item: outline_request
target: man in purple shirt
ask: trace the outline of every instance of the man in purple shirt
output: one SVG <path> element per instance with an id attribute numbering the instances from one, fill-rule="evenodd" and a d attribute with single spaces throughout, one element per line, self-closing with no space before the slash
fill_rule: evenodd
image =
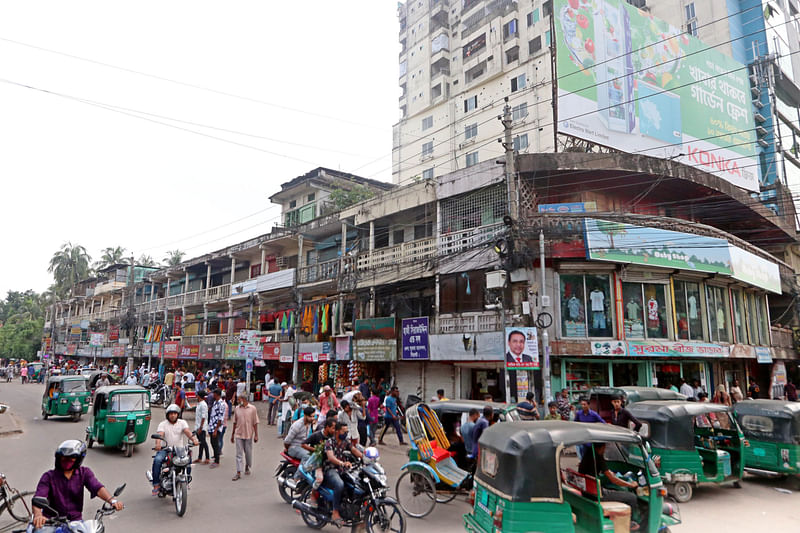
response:
<path id="1" fill-rule="evenodd" d="M 589 407 L 589 399 L 583 396 L 580 401 L 581 410 L 576 412 L 574 420 L 578 422 L 597 423 L 606 423 L 599 414 Z"/>
<path id="2" fill-rule="evenodd" d="M 46 498 L 50 506 L 57 511 L 59 515 L 66 516 L 70 521 L 82 520 L 84 489 L 89 490 L 91 498 L 97 496 L 111 505 L 118 511 L 123 508 L 123 504 L 115 498 L 97 479 L 88 467 L 82 467 L 81 464 L 86 454 L 86 445 L 80 440 L 68 440 L 61 443 L 55 452 L 55 468 L 44 473 L 38 483 L 35 496 Z M 34 517 L 33 524 L 36 529 L 43 527 L 47 519 L 40 508 L 33 506 Z"/>
<path id="3" fill-rule="evenodd" d="M 472 439 L 473 445 L 472 450 L 468 451 L 468 459 L 477 459 L 479 450 L 478 441 L 484 430 L 490 426 L 494 413 L 493 407 L 488 405 L 483 407 L 483 414 L 475 424 L 472 430 Z"/>

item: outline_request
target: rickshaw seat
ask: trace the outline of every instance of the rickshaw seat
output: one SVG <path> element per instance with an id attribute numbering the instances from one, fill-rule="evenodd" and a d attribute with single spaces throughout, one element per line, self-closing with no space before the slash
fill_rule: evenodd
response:
<path id="1" fill-rule="evenodd" d="M 448 452 L 448 456 L 441 461 L 437 461 L 436 463 L 431 463 L 431 467 L 436 471 L 442 481 L 452 487 L 456 487 L 462 484 L 469 474 L 458 467 L 452 457 L 450 457 Z"/>
<path id="2" fill-rule="evenodd" d="M 561 470 L 562 478 L 565 484 L 578 490 L 583 494 L 587 494 L 596 497 L 598 494 L 597 479 L 593 476 L 582 474 L 572 469 L 569 468 Z"/>
<path id="3" fill-rule="evenodd" d="M 433 451 L 433 458 L 437 463 L 446 459 L 453 457 L 453 453 L 440 447 L 439 446 L 437 440 L 431 440 L 430 444 Z"/>

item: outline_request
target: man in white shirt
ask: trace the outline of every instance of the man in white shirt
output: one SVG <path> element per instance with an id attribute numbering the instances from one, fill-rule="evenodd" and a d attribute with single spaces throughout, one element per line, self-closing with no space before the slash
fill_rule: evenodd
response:
<path id="1" fill-rule="evenodd" d="M 125 382 L 126 385 L 136 385 L 137 383 L 137 379 L 134 373 L 130 373 L 127 378 Z"/>
<path id="2" fill-rule="evenodd" d="M 210 456 L 206 436 L 208 432 L 209 409 L 206 400 L 207 392 L 204 388 L 197 393 L 199 399 L 195 413 L 195 425 L 194 429 L 199 443 L 198 463 L 209 464 Z M 205 460 L 202 459 L 205 452 Z"/>
<path id="3" fill-rule="evenodd" d="M 164 439 L 167 447 L 186 446 L 186 439 L 191 439 L 194 445 L 199 445 L 198 440 L 191 434 L 187 422 L 179 417 L 181 410 L 176 404 L 170 404 L 166 410 L 166 419 L 158 425 L 156 433 Z M 160 486 L 160 476 L 162 464 L 167 455 L 166 450 L 161 449 L 163 441 L 159 439 L 155 443 L 155 447 L 156 453 L 154 457 L 152 470 L 153 486 L 152 494 L 156 496 L 159 494 Z"/>
<path id="4" fill-rule="evenodd" d="M 694 390 L 691 385 L 689 385 L 683 377 L 681 380 L 680 393 L 684 395 L 688 398 L 694 398 Z"/>

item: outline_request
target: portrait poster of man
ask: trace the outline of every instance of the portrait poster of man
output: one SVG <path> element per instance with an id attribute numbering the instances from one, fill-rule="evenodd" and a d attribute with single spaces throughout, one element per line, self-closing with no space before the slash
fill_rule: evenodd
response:
<path id="1" fill-rule="evenodd" d="M 539 368 L 539 355 L 537 329 L 533 327 L 510 327 L 505 329 L 506 343 L 506 352 L 505 356 L 506 368 L 510 370 L 531 370 Z"/>

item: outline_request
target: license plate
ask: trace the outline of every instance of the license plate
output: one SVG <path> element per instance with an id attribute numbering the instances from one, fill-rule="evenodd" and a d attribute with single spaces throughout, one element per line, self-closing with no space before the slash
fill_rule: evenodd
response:
<path id="1" fill-rule="evenodd" d="M 137 419 L 136 421 L 136 425 L 142 425 L 144 421 L 143 419 Z"/>

